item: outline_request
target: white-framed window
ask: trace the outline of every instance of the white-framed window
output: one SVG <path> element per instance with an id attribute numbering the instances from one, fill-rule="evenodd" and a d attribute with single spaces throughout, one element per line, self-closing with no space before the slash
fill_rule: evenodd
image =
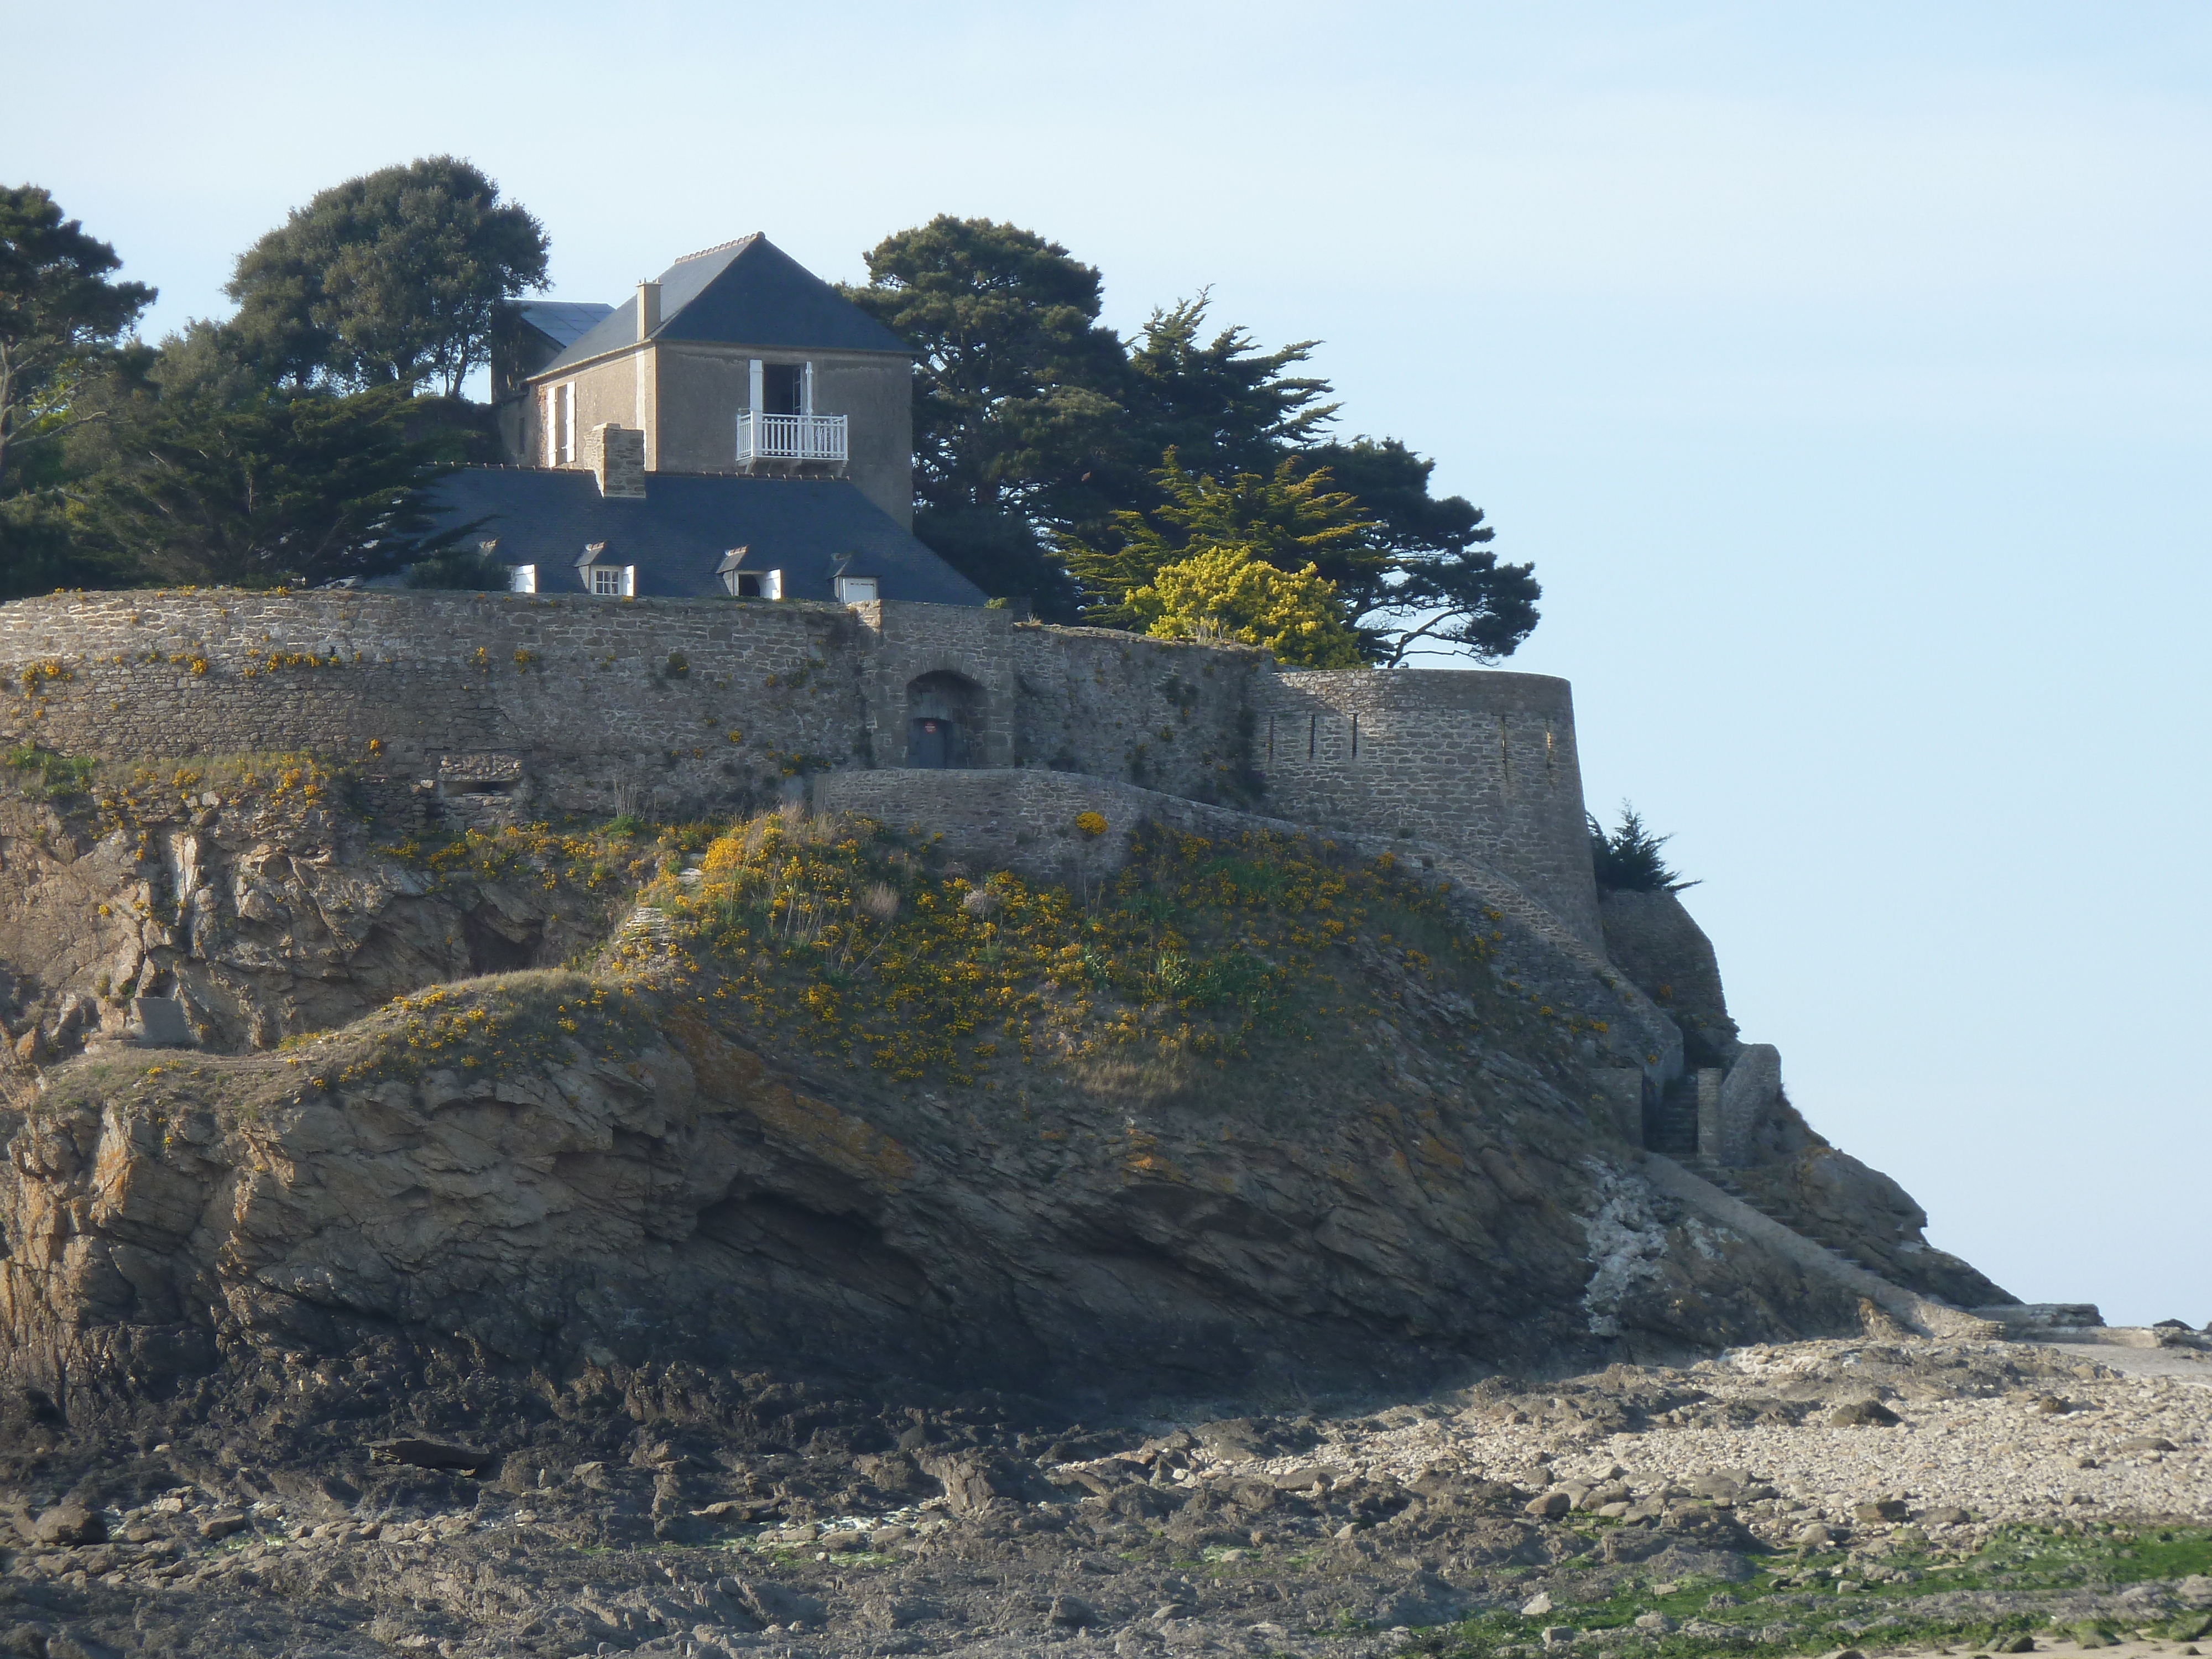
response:
<path id="1" fill-rule="evenodd" d="M 533 594 L 538 592 L 538 567 L 534 564 L 512 566 L 510 573 L 510 592 Z"/>
<path id="2" fill-rule="evenodd" d="M 879 597 L 878 578 L 865 576 L 840 576 L 836 579 L 836 597 L 840 603 L 853 605 L 875 602 Z"/>
<path id="3" fill-rule="evenodd" d="M 610 566 L 597 566 L 591 568 L 591 591 L 595 597 L 621 597 L 623 592 L 623 568 Z"/>
<path id="4" fill-rule="evenodd" d="M 545 464 L 549 466 L 572 465 L 575 459 L 576 438 L 575 420 L 575 386 L 573 381 L 544 388 L 542 416 L 545 441 Z"/>

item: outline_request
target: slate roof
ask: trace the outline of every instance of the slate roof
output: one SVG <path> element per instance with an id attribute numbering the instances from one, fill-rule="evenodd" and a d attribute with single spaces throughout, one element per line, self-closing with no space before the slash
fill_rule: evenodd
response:
<path id="1" fill-rule="evenodd" d="M 651 337 L 656 340 L 714 342 L 799 349 L 838 349 L 914 355 L 905 343 L 758 234 L 678 260 L 659 277 L 661 322 Z M 636 297 L 633 293 L 531 378 L 543 378 L 636 343 Z"/>
<path id="2" fill-rule="evenodd" d="M 524 321 L 564 349 L 575 342 L 608 316 L 614 307 L 600 302 L 569 302 L 543 301 L 524 301 L 515 307 Z"/>
<path id="3" fill-rule="evenodd" d="M 638 597 L 725 597 L 716 573 L 730 549 L 745 546 L 744 570 L 782 570 L 785 598 L 831 600 L 837 559 L 853 554 L 844 574 L 877 578 L 883 599 L 981 606 L 987 596 L 845 480 L 769 478 L 720 475 L 648 474 L 645 500 L 603 499 L 592 474 L 586 471 L 479 467 L 449 474 L 426 490 L 425 501 L 440 529 L 486 520 L 465 542 L 497 538 L 496 557 L 509 565 L 536 564 L 540 593 L 584 591 L 574 569 L 586 544 L 606 543 L 602 562 L 636 566 Z"/>

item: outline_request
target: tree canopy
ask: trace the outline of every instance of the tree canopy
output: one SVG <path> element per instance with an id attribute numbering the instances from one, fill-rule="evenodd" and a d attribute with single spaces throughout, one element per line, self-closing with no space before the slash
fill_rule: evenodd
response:
<path id="1" fill-rule="evenodd" d="M 204 394 L 133 398 L 118 416 L 116 453 L 81 487 L 82 532 L 156 579 L 257 586 L 386 574 L 449 547 L 453 535 L 431 538 L 416 493 L 456 462 L 459 451 L 449 428 L 418 421 L 406 387 L 389 385 L 357 392 L 261 388 L 225 401 Z"/>
<path id="2" fill-rule="evenodd" d="M 486 352 L 499 303 L 545 285 L 549 243 L 542 226 L 524 208 L 499 199 L 498 185 L 469 162 L 443 155 L 379 170 L 322 191 L 240 256 L 226 291 L 240 307 L 232 325 L 242 353 L 273 380 L 301 386 L 324 381 L 346 390 L 434 380 L 450 397 Z"/>
<path id="3" fill-rule="evenodd" d="M 9 461 L 26 447 L 50 442 L 91 416 L 78 405 L 76 392 L 156 295 L 154 288 L 111 279 L 122 263 L 112 246 L 87 234 L 79 221 L 66 218 L 46 190 L 27 185 L 0 188 L 0 497 L 8 494 Z"/>
<path id="4" fill-rule="evenodd" d="M 1481 512 L 1460 497 L 1430 494 L 1434 464 L 1395 438 L 1334 441 L 1327 434 L 1340 410 L 1328 380 L 1303 372 L 1316 341 L 1264 349 L 1244 328 L 1213 323 L 1208 291 L 1158 309 L 1127 342 L 1099 322 L 1103 277 L 1060 245 L 1012 225 L 943 216 L 887 239 L 866 256 L 871 281 L 845 292 L 915 348 L 916 535 L 990 592 L 1031 596 L 1046 618 L 1133 626 L 1129 596 L 1165 567 L 1208 550 L 1238 547 L 1288 574 L 1313 562 L 1369 660 L 1392 664 L 1426 644 L 1456 648 L 1490 661 L 1510 654 L 1536 623 L 1540 589 L 1528 566 L 1500 563 Z"/>

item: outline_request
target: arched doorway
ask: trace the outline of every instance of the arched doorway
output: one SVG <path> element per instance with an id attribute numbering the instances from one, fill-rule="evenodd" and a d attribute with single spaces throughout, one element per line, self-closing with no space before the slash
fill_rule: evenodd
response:
<path id="1" fill-rule="evenodd" d="M 955 769 L 980 763 L 983 752 L 983 701 L 981 688 L 963 676 L 945 670 L 919 676 L 906 687 L 908 731 L 906 766 L 917 769 Z"/>

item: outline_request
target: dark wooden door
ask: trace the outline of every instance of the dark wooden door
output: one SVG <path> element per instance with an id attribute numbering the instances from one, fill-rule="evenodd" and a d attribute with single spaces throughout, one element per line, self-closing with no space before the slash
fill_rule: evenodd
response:
<path id="1" fill-rule="evenodd" d="M 939 717 L 916 717 L 910 721 L 908 766 L 921 769 L 945 769 L 953 765 L 956 750 L 952 721 Z"/>

